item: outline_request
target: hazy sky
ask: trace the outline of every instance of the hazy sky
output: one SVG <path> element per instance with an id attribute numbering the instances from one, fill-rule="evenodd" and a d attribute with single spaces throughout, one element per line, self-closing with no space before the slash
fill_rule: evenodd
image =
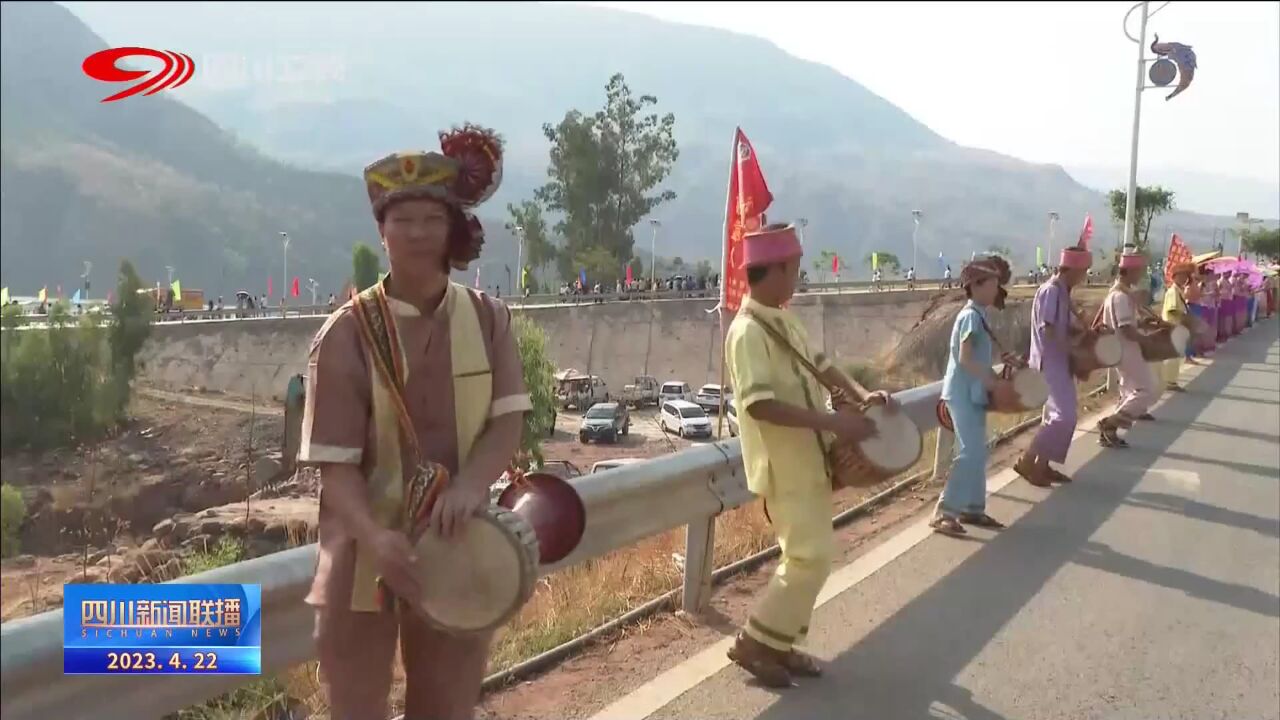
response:
<path id="1" fill-rule="evenodd" d="M 1124 36 L 1122 21 L 1132 2 L 914 3 L 595 2 L 586 4 L 634 11 L 677 22 L 713 26 L 766 38 L 794 55 L 831 66 L 907 111 L 942 135 L 961 144 L 989 149 L 1032 161 L 1127 168 L 1138 48 Z M 1163 89 L 1143 93 L 1139 167 L 1147 166 L 1187 169 L 1280 183 L 1280 2 L 1171 2 L 1149 21 L 1149 33 L 1193 46 L 1200 65 L 1190 89 L 1167 103 Z M 1137 36 L 1137 12 L 1130 23 Z"/>

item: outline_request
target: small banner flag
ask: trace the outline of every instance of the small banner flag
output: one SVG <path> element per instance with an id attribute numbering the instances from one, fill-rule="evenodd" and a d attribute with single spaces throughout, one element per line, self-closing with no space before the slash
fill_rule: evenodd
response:
<path id="1" fill-rule="evenodd" d="M 587 286 L 587 275 L 584 267 L 580 271 L 579 280 L 584 290 Z"/>
<path id="2" fill-rule="evenodd" d="M 744 235 L 756 231 L 766 223 L 765 212 L 772 202 L 773 196 L 769 190 L 753 146 L 740 128 L 735 128 L 730 171 L 728 180 L 722 258 L 721 311 L 737 312 L 747 291 L 746 270 L 742 264 Z"/>
<path id="3" fill-rule="evenodd" d="M 296 298 L 300 296 L 300 278 L 295 276 L 296 277 L 292 280 L 291 295 Z"/>
<path id="4" fill-rule="evenodd" d="M 527 267 L 521 269 L 520 286 L 522 290 L 528 287 L 528 279 L 529 271 Z"/>
<path id="5" fill-rule="evenodd" d="M 47 302 L 47 286 L 41 288 L 38 294 L 38 298 L 39 302 L 43 303 Z"/>
<path id="6" fill-rule="evenodd" d="M 873 271 L 878 269 L 879 265 L 878 252 L 873 252 L 871 255 L 872 267 Z"/>
<path id="7" fill-rule="evenodd" d="M 81 297 L 81 293 L 78 288 L 73 295 L 71 301 L 74 304 L 79 304 L 82 302 Z"/>
<path id="8" fill-rule="evenodd" d="M 114 296 L 112 291 L 108 291 L 106 299 L 107 304 L 110 305 L 114 303 Z"/>
<path id="9" fill-rule="evenodd" d="M 839 259 L 838 255 L 833 254 L 832 259 L 832 273 L 837 276 L 839 272 Z"/>
<path id="10" fill-rule="evenodd" d="M 272 277 L 268 275 L 267 284 L 267 297 L 269 298 L 273 296 L 273 284 Z"/>
<path id="11" fill-rule="evenodd" d="M 1164 264 L 1164 272 L 1165 278 L 1168 284 L 1173 285 L 1172 271 L 1175 266 L 1190 263 L 1193 261 L 1192 253 L 1177 233 L 1172 233 L 1169 249 Z"/>
<path id="12" fill-rule="evenodd" d="M 938 261 L 940 269 L 945 269 L 946 265 L 946 261 L 944 255 L 944 254 L 941 250 L 938 255 Z"/>
<path id="13" fill-rule="evenodd" d="M 56 292 L 57 292 L 57 296 L 60 300 L 62 298 L 63 294 L 62 288 L 60 284 L 58 284 Z"/>
<path id="14" fill-rule="evenodd" d="M 182 295 L 180 280 L 174 280 L 171 286 L 175 299 L 181 301 Z"/>
<path id="15" fill-rule="evenodd" d="M 632 267 L 629 263 L 626 267 L 625 276 L 627 285 L 632 284 L 633 280 L 633 271 Z"/>
<path id="16" fill-rule="evenodd" d="M 1079 237 L 1079 248 L 1087 250 L 1089 247 L 1089 242 L 1093 235 L 1093 222 L 1091 216 L 1087 213 L 1084 224 Z"/>
<path id="17" fill-rule="evenodd" d="M 9 290 L 6 286 L 0 289 L 0 305 L 8 305 L 10 301 L 9 298 Z"/>
<path id="18" fill-rule="evenodd" d="M 1037 246 L 1036 249 L 1036 266 L 1038 267 L 1044 264 L 1043 247 Z"/>

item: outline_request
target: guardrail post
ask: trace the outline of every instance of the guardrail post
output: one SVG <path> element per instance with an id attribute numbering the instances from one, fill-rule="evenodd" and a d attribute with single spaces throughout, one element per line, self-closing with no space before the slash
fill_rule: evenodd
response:
<path id="1" fill-rule="evenodd" d="M 711 515 L 689 524 L 686 528 L 686 545 L 682 608 L 685 613 L 696 615 L 706 609 L 710 602 L 714 554 L 716 516 Z"/>
<path id="2" fill-rule="evenodd" d="M 949 471 L 953 460 L 954 440 L 954 433 L 940 426 L 937 431 L 937 438 L 932 479 L 936 482 L 944 478 Z"/>

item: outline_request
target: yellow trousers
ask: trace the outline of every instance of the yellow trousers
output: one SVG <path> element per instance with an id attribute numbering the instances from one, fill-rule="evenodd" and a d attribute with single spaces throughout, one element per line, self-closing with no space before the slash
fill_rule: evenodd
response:
<path id="1" fill-rule="evenodd" d="M 1159 376 L 1164 383 L 1169 384 L 1174 384 L 1178 382 L 1179 377 L 1183 361 L 1182 357 L 1166 360 L 1161 363 L 1161 371 Z"/>
<path id="2" fill-rule="evenodd" d="M 831 521 L 833 509 L 829 479 L 823 477 L 820 483 L 777 483 L 764 498 L 766 509 L 777 535 L 781 553 L 781 560 L 763 596 L 749 617 L 745 631 L 752 638 L 775 649 L 785 652 L 806 639 L 815 602 L 829 574 L 834 554 L 834 537 Z"/>

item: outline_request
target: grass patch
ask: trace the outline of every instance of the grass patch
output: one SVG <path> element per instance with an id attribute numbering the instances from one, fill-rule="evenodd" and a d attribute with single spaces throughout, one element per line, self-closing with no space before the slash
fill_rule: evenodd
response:
<path id="1" fill-rule="evenodd" d="M 8 484 L 0 485 L 0 557 L 8 558 L 20 552 L 19 532 L 25 517 L 26 510 L 25 503 L 19 490 Z"/>
<path id="2" fill-rule="evenodd" d="M 245 559 L 245 548 L 241 542 L 228 536 L 222 536 L 217 543 L 195 551 L 183 557 L 183 568 L 186 575 L 196 574 L 235 563 Z"/>

